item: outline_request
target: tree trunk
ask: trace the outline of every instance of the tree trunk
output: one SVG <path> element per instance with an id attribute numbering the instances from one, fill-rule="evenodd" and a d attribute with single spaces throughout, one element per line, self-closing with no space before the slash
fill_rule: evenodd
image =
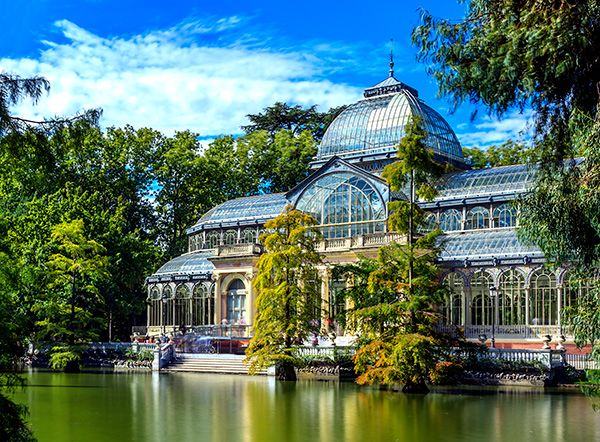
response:
<path id="1" fill-rule="evenodd" d="M 297 379 L 296 373 L 293 364 L 286 362 L 282 362 L 277 365 L 276 370 L 277 380 L 282 381 L 296 381 Z"/>
<path id="2" fill-rule="evenodd" d="M 424 381 L 417 383 L 410 381 L 409 381 L 403 386 L 402 391 L 403 393 L 416 394 L 426 394 L 430 392 L 429 388 L 427 386 Z"/>
<path id="3" fill-rule="evenodd" d="M 64 368 L 64 372 L 67 373 L 80 373 L 81 369 L 80 366 L 79 361 L 75 360 L 71 361 L 68 361 L 65 366 Z"/>
<path id="4" fill-rule="evenodd" d="M 75 341 L 74 329 L 75 315 L 75 296 L 76 290 L 75 286 L 76 282 L 75 272 L 73 272 L 72 279 L 71 307 L 70 318 L 68 329 L 71 333 L 69 337 L 69 342 L 70 346 L 73 346 Z"/>

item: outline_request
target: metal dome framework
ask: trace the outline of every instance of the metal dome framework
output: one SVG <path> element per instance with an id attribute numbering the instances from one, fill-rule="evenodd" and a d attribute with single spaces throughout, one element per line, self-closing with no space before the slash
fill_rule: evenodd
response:
<path id="1" fill-rule="evenodd" d="M 442 162 L 447 162 L 462 168 L 466 168 L 461 146 L 454 132 L 441 115 L 417 98 L 417 91 L 390 77 L 374 87 L 365 90 L 365 98 L 352 105 L 342 112 L 330 126 L 322 139 L 314 166 L 318 166 L 331 157 L 337 156 L 353 163 L 365 163 L 378 159 L 391 158 L 395 156 L 398 142 L 405 136 L 404 128 L 410 117 L 417 116 L 421 118 L 424 128 L 428 135 L 427 144 L 433 150 L 435 159 Z"/>

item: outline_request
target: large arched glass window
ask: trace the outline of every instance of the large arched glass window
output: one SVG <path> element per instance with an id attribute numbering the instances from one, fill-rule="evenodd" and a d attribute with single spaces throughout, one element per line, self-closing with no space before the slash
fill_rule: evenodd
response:
<path id="1" fill-rule="evenodd" d="M 489 228 L 489 210 L 483 207 L 479 206 L 468 211 L 467 214 L 465 228 L 467 230 L 474 230 L 485 229 Z"/>
<path id="2" fill-rule="evenodd" d="M 557 298 L 556 279 L 554 274 L 546 271 L 544 268 L 535 272 L 532 276 L 531 280 L 530 311 L 531 321 L 532 325 L 553 325 L 557 324 L 558 315 L 557 308 Z"/>
<path id="3" fill-rule="evenodd" d="M 298 201 L 296 208 L 304 213 L 311 215 L 316 219 L 325 239 L 355 236 L 359 234 L 364 234 L 384 231 L 385 217 L 385 204 L 373 186 L 359 176 L 349 173 L 334 173 L 323 177 L 317 180 L 306 189 Z"/>
<path id="4" fill-rule="evenodd" d="M 239 324 L 241 319 L 246 320 L 246 291 L 245 286 L 242 280 L 236 279 L 230 283 L 227 289 L 227 319 L 230 324 Z"/>
<path id="5" fill-rule="evenodd" d="M 443 212 L 440 217 L 440 227 L 444 232 L 453 231 L 458 231 L 462 229 L 461 223 L 462 219 L 462 213 L 455 209 L 450 209 Z"/>
<path id="6" fill-rule="evenodd" d="M 459 325 L 463 323 L 463 307 L 465 299 L 464 278 L 459 273 L 449 273 L 444 280 L 444 285 L 449 289 L 449 295 L 445 302 L 442 314 L 443 314 L 447 323 L 455 325 Z"/>
<path id="7" fill-rule="evenodd" d="M 168 286 L 164 286 L 162 298 L 166 299 L 166 302 L 163 302 L 162 304 L 164 311 L 163 310 L 164 324 L 162 325 L 169 326 L 175 326 L 174 319 L 174 300 L 172 296 L 172 289 Z M 162 324 L 162 317 L 161 322 Z"/>
<path id="8" fill-rule="evenodd" d="M 204 283 L 198 283 L 193 287 L 192 310 L 192 326 L 198 326 L 213 324 L 214 302 L 214 298 L 209 293 Z"/>
<path id="9" fill-rule="evenodd" d="M 486 272 L 483 271 L 475 273 L 471 282 L 471 323 L 474 325 L 491 325 L 492 321 L 493 307 L 492 300 L 490 296 L 489 287 L 493 285 L 492 276 Z"/>
<path id="10" fill-rule="evenodd" d="M 508 204 L 503 204 L 494 209 L 493 215 L 494 221 L 494 227 L 499 228 L 508 227 L 512 227 L 516 225 L 516 211 Z"/>
<path id="11" fill-rule="evenodd" d="M 176 288 L 175 297 L 175 325 L 181 326 L 182 325 L 187 326 L 191 326 L 190 309 L 190 291 L 189 287 L 185 284 L 181 284 Z"/>
<path id="12" fill-rule="evenodd" d="M 161 299 L 159 287 L 155 285 L 150 289 L 149 296 L 148 326 L 160 326 L 162 320 L 161 313 Z"/>
<path id="13" fill-rule="evenodd" d="M 526 293 L 524 285 L 524 278 L 517 270 L 508 270 L 501 275 L 498 290 L 498 303 L 499 325 L 519 325 L 526 324 L 525 311 L 525 304 Z"/>

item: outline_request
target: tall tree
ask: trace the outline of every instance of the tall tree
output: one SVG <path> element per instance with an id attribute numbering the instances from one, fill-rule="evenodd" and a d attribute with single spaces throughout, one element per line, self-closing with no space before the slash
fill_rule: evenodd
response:
<path id="1" fill-rule="evenodd" d="M 334 107 L 323 113 L 317 112 L 317 106 L 314 105 L 306 109 L 299 105 L 291 106 L 285 103 L 277 102 L 272 106 L 265 108 L 263 113 L 253 114 L 248 114 L 247 117 L 252 124 L 240 127 L 247 133 L 257 132 L 263 130 L 272 135 L 282 130 L 290 131 L 294 135 L 299 135 L 304 131 L 310 131 L 317 142 L 321 140 L 326 130 L 331 123 L 347 106 Z"/>
<path id="2" fill-rule="evenodd" d="M 359 333 L 357 344 L 359 348 L 354 359 L 356 371 L 360 374 L 356 382 L 363 384 L 388 384 L 403 383 L 403 391 L 409 393 L 425 393 L 429 391 L 425 383 L 435 373 L 451 366 L 453 361 L 446 349 L 452 338 L 436 331 L 440 318 L 436 307 L 443 302 L 446 292 L 438 279 L 438 268 L 433 261 L 436 254 L 436 242 L 441 232 L 436 231 L 415 241 L 412 247 L 395 243 L 381 248 L 377 260 L 363 260 L 359 267 L 372 269 L 365 280 L 364 274 L 357 279 L 353 268 L 345 268 L 360 288 L 354 294 L 354 308 L 350 313 L 350 319 Z"/>
<path id="3" fill-rule="evenodd" d="M 268 232 L 260 237 L 265 246 L 266 253 L 262 255 L 257 265 L 259 271 L 254 281 L 254 286 L 258 294 L 256 300 L 257 313 L 254 328 L 254 335 L 246 352 L 246 359 L 250 364 L 250 372 L 276 364 L 278 380 L 296 380 L 295 367 L 297 361 L 293 347 L 296 342 L 302 342 L 315 327 L 310 324 L 320 317 L 319 310 L 314 308 L 319 295 L 315 282 L 316 266 L 322 262 L 316 247 L 321 238 L 319 230 L 315 227 L 317 223 L 315 219 L 288 206 L 282 214 L 264 224 Z"/>
<path id="4" fill-rule="evenodd" d="M 59 251 L 51 256 L 49 266 L 52 271 L 52 286 L 67 288 L 70 292 L 69 299 L 66 304 L 62 304 L 60 299 L 52 300 L 50 305 L 55 314 L 54 319 L 50 312 L 46 312 L 46 316 L 39 324 L 45 329 L 42 334 L 68 341 L 68 346 L 55 347 L 52 356 L 52 365 L 57 368 L 68 368 L 72 370 L 78 368 L 78 355 L 74 349 L 75 342 L 88 342 L 91 336 L 97 336 L 91 328 L 94 319 L 90 312 L 90 305 L 103 302 L 97 286 L 102 279 L 106 279 L 109 275 L 106 270 L 108 262 L 104 254 L 106 249 L 95 241 L 85 238 L 83 219 L 57 224 L 52 230 L 52 239 L 57 242 Z"/>
<path id="5" fill-rule="evenodd" d="M 353 289 L 357 296 L 352 318 L 362 333 L 359 342 L 360 348 L 355 357 L 356 370 L 360 373 L 358 383 L 404 383 L 403 392 L 428 392 L 425 382 L 435 369 L 440 358 L 438 349 L 443 347 L 444 337 L 436 332 L 434 327 L 438 317 L 435 313 L 435 304 L 439 305 L 443 298 L 444 290 L 437 280 L 438 270 L 433 261 L 437 249 L 435 245 L 440 230 L 414 241 L 414 229 L 423 222 L 425 213 L 416 203 L 416 197 L 431 201 L 436 193 L 432 181 L 443 173 L 444 168 L 433 161 L 433 155 L 425 143 L 426 135 L 417 117 L 408 121 L 405 127 L 406 134 L 398 145 L 398 161 L 387 166 L 382 174 L 392 191 L 404 191 L 408 196 L 408 201 L 397 201 L 390 203 L 389 229 L 407 234 L 407 244 L 403 245 L 395 243 L 381 248 L 376 261 L 362 260 L 355 269 L 346 266 L 346 271 L 369 270 L 367 280 L 363 271 L 357 274 L 358 289 Z"/>

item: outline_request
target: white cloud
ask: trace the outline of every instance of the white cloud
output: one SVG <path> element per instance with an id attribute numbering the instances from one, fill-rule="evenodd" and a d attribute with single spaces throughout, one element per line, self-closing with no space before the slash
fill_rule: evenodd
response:
<path id="1" fill-rule="evenodd" d="M 518 140 L 524 136 L 526 137 L 528 130 L 529 130 L 533 115 L 533 111 L 525 111 L 521 113 L 517 111 L 513 111 L 503 118 L 499 119 L 488 116 L 484 117 L 481 122 L 476 122 L 470 125 L 460 124 L 456 127 L 459 131 L 457 135 L 461 143 L 464 147 L 488 147 L 492 145 L 499 145 L 511 139 Z"/>
<path id="2" fill-rule="evenodd" d="M 100 37 L 66 20 L 55 22 L 56 29 L 68 40 L 65 44 L 44 40 L 45 47 L 37 59 L 0 59 L 0 69 L 24 76 L 42 75 L 51 82 L 51 93 L 34 107 L 25 102 L 13 108 L 14 114 L 37 119 L 57 115 L 70 115 L 88 108 L 100 108 L 104 110 L 102 122 L 104 126 L 132 124 L 135 128 L 146 126 L 166 132 L 188 129 L 207 136 L 240 132 L 239 126 L 247 123 L 245 115 L 258 112 L 277 101 L 306 105 L 319 104 L 321 110 L 354 101 L 360 97 L 361 89 L 343 84 L 337 84 L 323 78 L 323 71 L 339 69 L 339 48 L 332 44 L 323 44 L 298 48 L 270 49 L 266 44 L 270 37 L 243 25 L 247 19 L 240 17 L 187 20 L 170 28 L 127 37 Z"/>

